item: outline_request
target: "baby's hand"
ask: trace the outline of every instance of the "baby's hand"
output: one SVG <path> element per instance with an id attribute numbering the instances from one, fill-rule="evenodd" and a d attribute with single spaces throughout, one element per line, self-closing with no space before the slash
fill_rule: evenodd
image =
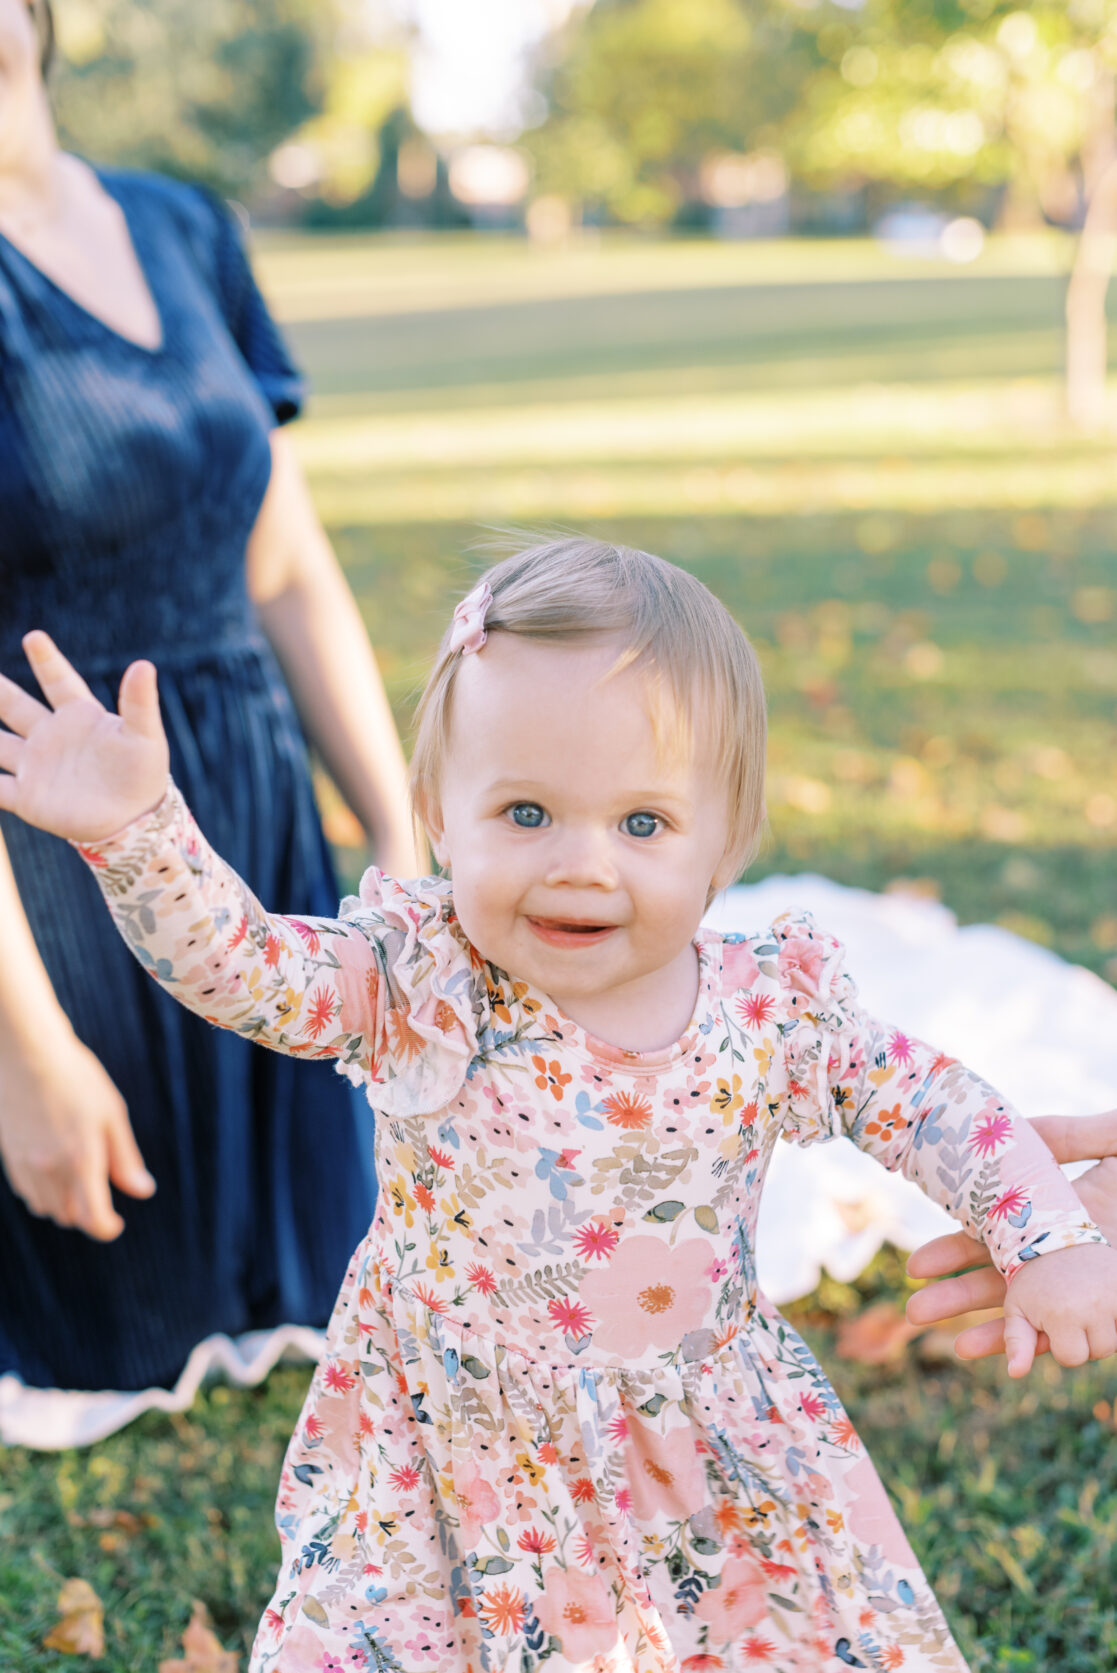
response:
<path id="1" fill-rule="evenodd" d="M 32 632 L 24 638 L 24 649 L 49 708 L 0 674 L 0 720 L 10 731 L 0 731 L 0 807 L 57 836 L 93 843 L 114 834 L 159 803 L 166 790 L 170 754 L 160 718 L 154 666 L 145 662 L 133 663 L 121 681 L 118 716 L 106 710 L 44 632 Z"/>
<path id="2" fill-rule="evenodd" d="M 1035 1355 L 1037 1332 L 1047 1333 L 1053 1358 L 1068 1368 L 1117 1354 L 1117 1250 L 1101 1244 L 1079 1246 L 1051 1252 L 1026 1263 L 1010 1282 L 1005 1303 L 1005 1344 L 1009 1376 L 1022 1377 L 1029 1371 Z"/>

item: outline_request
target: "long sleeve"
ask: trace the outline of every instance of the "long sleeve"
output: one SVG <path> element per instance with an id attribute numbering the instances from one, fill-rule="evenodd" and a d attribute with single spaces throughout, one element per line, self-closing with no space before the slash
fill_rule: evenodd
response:
<path id="1" fill-rule="evenodd" d="M 986 1243 L 998 1268 L 1009 1279 L 1026 1261 L 1057 1249 L 1105 1241 L 1042 1141 L 995 1089 L 956 1060 L 862 1012 L 853 983 L 844 968 L 844 949 L 805 916 L 777 920 L 775 931 L 786 1014 L 784 1033 L 788 1077 L 784 1134 L 804 1144 L 845 1134 L 890 1170 L 901 1172 L 956 1218 L 967 1232 Z"/>
<path id="2" fill-rule="evenodd" d="M 287 1055 L 334 1059 L 351 1080 L 365 1085 L 371 1104 L 392 1114 L 432 1113 L 459 1089 L 477 1048 L 469 945 L 448 926 L 452 911 L 444 885 L 433 879 L 417 886 L 397 883 L 373 870 L 363 880 L 361 899 L 346 901 L 338 919 L 287 917 L 267 912 L 243 881 L 208 845 L 177 789 L 172 786 L 156 810 L 104 843 L 76 846 L 95 875 L 118 930 L 147 971 L 178 1000 L 207 1020 Z"/>

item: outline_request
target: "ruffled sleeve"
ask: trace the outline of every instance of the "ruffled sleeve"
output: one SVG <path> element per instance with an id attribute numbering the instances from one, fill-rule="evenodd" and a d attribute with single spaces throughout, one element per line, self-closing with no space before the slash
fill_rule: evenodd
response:
<path id="1" fill-rule="evenodd" d="M 832 1070 L 839 1072 L 848 1064 L 851 1039 L 858 1011 L 856 987 L 845 969 L 845 949 L 837 939 L 821 930 L 809 914 L 785 914 L 775 921 L 772 932 L 778 949 L 779 984 L 784 1018 L 783 1030 L 788 1078 L 787 1110 L 782 1135 L 802 1145 L 838 1137 L 843 1134 L 842 1113 L 831 1091 Z"/>
<path id="2" fill-rule="evenodd" d="M 334 1060 L 349 1080 L 364 1088 L 372 1107 L 392 1116 L 428 1115 L 438 1112 L 456 1096 L 466 1079 L 489 1008 L 484 971 L 454 917 L 448 885 L 432 878 L 404 884 L 371 870 L 362 882 L 360 898 L 344 901 L 339 918 L 297 918 L 268 912 L 207 842 L 177 789 L 172 784 L 158 807 L 104 842 L 75 846 L 97 880 L 113 919 L 139 961 L 175 998 L 206 1019 L 285 1055 Z"/>
<path id="3" fill-rule="evenodd" d="M 844 964 L 844 949 L 807 915 L 786 915 L 774 923 L 787 1080 L 783 1134 L 803 1145 L 844 1135 L 891 1170 L 900 1172 L 955 1217 L 972 1237 L 983 1239 L 1001 1273 L 1010 1279 L 1023 1263 L 1054 1250 L 1105 1241 L 1035 1132 L 989 1084 L 950 1056 L 862 1012 Z"/>
<path id="4" fill-rule="evenodd" d="M 478 1047 L 478 1038 L 486 1024 L 488 1004 L 482 970 L 454 915 L 449 882 L 433 878 L 404 883 L 370 867 L 361 880 L 359 895 L 342 901 L 340 920 L 369 939 L 383 976 L 377 991 L 377 1015 L 372 1033 L 380 1048 L 364 1063 L 338 1061 L 338 1070 L 363 1089 L 374 1108 L 390 1116 L 429 1115 L 446 1106 L 460 1091 Z"/>

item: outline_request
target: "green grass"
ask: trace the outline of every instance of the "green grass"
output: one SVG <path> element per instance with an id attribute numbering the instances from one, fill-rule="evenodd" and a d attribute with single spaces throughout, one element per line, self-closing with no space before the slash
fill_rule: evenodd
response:
<path id="1" fill-rule="evenodd" d="M 483 558 L 485 527 L 517 520 L 585 527 L 647 546 L 695 569 L 739 615 L 760 650 L 772 706 L 770 838 L 755 872 L 811 870 L 876 889 L 900 877 L 925 879 L 964 920 L 998 920 L 1117 977 L 1117 919 L 1112 854 L 1117 828 L 1117 555 L 1111 437 L 1081 438 L 1062 423 L 1058 383 L 1065 242 L 993 243 L 972 271 L 898 261 L 863 244 L 724 246 L 609 240 L 547 255 L 510 241 L 282 240 L 262 250 L 262 275 L 317 389 L 299 440 L 321 506 L 378 645 L 397 712 L 405 723 L 453 597 Z M 892 1370 L 860 1368 L 834 1360 L 832 1323 L 865 1300 L 905 1290 L 896 1259 L 886 1252 L 857 1287 L 825 1283 L 798 1311 L 865 1435 L 974 1669 L 1099 1673 L 1117 1665 L 1117 1453 L 1111 1364 L 1067 1374 L 1045 1365 L 1023 1386 L 1006 1384 L 995 1366 L 924 1365 L 913 1353 Z M 40 1648 L 63 1576 L 84 1575 L 106 1601 L 106 1671 L 147 1670 L 174 1653 L 194 1596 L 208 1603 L 224 1642 L 245 1653 L 275 1565 L 270 1509 L 281 1454 L 306 1382 L 306 1369 L 281 1368 L 260 1391 L 209 1388 L 186 1418 L 149 1417 L 83 1454 L 0 1456 L 0 1668 L 47 1670 L 74 1664 Z"/>

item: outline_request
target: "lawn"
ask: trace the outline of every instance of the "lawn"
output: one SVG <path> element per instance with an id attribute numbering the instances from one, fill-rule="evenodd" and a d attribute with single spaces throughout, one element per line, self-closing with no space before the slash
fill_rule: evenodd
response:
<path id="1" fill-rule="evenodd" d="M 917 878 L 966 920 L 997 920 L 1117 979 L 1117 912 L 1111 855 L 1117 830 L 1117 592 L 1112 435 L 1083 439 L 1063 425 L 1058 382 L 1065 244 L 1056 239 L 996 243 L 968 270 L 898 259 L 863 244 L 745 246 L 604 241 L 546 254 L 505 240 L 419 243 L 277 238 L 260 246 L 260 273 L 317 392 L 297 439 L 316 494 L 373 633 L 403 723 L 454 596 L 483 558 L 487 531 L 510 524 L 579 527 L 644 545 L 693 568 L 737 613 L 760 652 L 772 700 L 770 836 L 754 873 L 810 869 L 873 888 Z M 1117 1665 L 1117 1379 L 1110 1364 L 1069 1375 L 1045 1365 L 1022 1388 L 917 1349 L 884 1370 L 834 1360 L 834 1325 L 866 1300 L 903 1292 L 898 1262 L 886 1253 L 856 1288 L 827 1282 L 796 1311 L 849 1401 L 974 1668 L 1100 1673 Z M 40 1648 L 61 1577 L 82 1574 L 105 1600 L 108 1648 L 98 1670 L 146 1670 L 173 1653 L 194 1596 L 208 1603 L 225 1644 L 244 1652 L 275 1563 L 269 1513 L 280 1453 L 306 1382 L 306 1369 L 284 1368 L 256 1392 L 211 1387 L 186 1418 L 150 1417 L 86 1453 L 0 1458 L 0 1668 L 41 1670 L 75 1664 Z"/>

